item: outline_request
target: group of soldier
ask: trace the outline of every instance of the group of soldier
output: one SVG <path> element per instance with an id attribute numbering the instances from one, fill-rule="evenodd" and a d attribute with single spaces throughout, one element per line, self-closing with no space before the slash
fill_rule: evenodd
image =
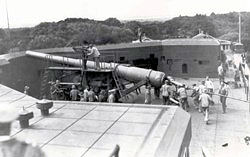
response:
<path id="1" fill-rule="evenodd" d="M 177 105 L 181 107 L 185 110 L 188 111 L 190 107 L 188 100 L 188 97 L 192 97 L 193 103 L 196 109 L 200 112 L 204 113 L 204 120 L 207 125 L 209 118 L 209 106 L 214 105 L 213 94 L 214 96 L 214 85 L 212 81 L 210 79 L 208 75 L 199 85 L 195 84 L 192 85 L 192 87 L 189 87 L 184 84 L 177 84 L 173 83 L 173 79 L 167 79 L 164 83 L 160 89 L 160 93 L 162 97 L 162 104 L 164 105 L 168 104 L 169 105 Z M 228 82 L 224 82 L 224 78 L 220 80 L 220 85 L 218 94 L 215 95 L 220 95 L 220 102 L 222 106 L 222 110 L 223 114 L 226 113 L 226 100 L 228 95 L 229 87 Z M 148 96 L 148 93 L 150 93 L 150 86 L 146 87 L 145 98 L 145 104 L 147 104 L 151 103 L 151 96 Z"/>
<path id="2" fill-rule="evenodd" d="M 72 101 L 94 102 L 108 102 L 112 103 L 117 101 L 116 91 L 115 89 L 109 90 L 101 89 L 97 91 L 96 89 L 94 92 L 94 87 L 85 86 L 87 87 L 84 89 L 80 88 L 78 89 L 76 85 L 72 85 L 69 94 L 69 99 Z M 52 101 L 53 100 L 64 100 L 66 96 L 62 96 L 66 93 L 65 92 L 61 87 L 60 82 L 59 80 L 56 80 L 54 84 L 52 81 L 50 91 Z"/>

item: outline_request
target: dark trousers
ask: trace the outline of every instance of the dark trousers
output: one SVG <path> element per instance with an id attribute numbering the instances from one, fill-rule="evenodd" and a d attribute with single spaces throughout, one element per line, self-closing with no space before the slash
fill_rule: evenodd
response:
<path id="1" fill-rule="evenodd" d="M 162 96 L 163 100 L 163 105 L 167 105 L 169 102 L 169 96 Z"/>
<path id="2" fill-rule="evenodd" d="M 228 97 L 224 96 L 220 96 L 220 101 L 222 104 L 222 108 L 224 114 L 226 111 L 226 98 Z"/>
<path id="3" fill-rule="evenodd" d="M 187 111 L 188 105 L 189 107 L 187 97 L 183 98 L 180 99 L 181 106 L 183 109 Z"/>
<path id="4" fill-rule="evenodd" d="M 99 70 L 100 68 L 100 58 L 98 57 L 94 57 L 95 67 L 95 69 Z"/>
<path id="5" fill-rule="evenodd" d="M 221 82 L 224 82 L 224 75 L 219 75 L 219 81 L 221 85 Z"/>

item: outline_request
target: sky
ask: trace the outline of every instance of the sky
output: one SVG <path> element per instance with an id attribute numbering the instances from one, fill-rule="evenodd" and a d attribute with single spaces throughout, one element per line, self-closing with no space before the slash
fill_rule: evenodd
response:
<path id="1" fill-rule="evenodd" d="M 147 19 L 168 19 L 182 15 L 192 16 L 196 14 L 203 14 L 210 15 L 212 12 L 217 13 L 226 13 L 236 11 L 250 11 L 250 0 L 0 0 L 0 28 L 7 28 L 6 4 L 7 2 L 7 6 L 9 18 L 9 23 L 11 28 L 22 27 L 31 27 L 43 22 L 55 22 L 69 18 L 86 18 L 98 20 L 104 20 L 110 17 L 114 17 L 120 20 Z"/>

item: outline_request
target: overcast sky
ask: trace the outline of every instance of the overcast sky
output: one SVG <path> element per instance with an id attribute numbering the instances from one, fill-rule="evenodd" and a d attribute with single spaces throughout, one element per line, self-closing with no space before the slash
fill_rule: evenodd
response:
<path id="1" fill-rule="evenodd" d="M 20 27 L 33 26 L 38 24 L 41 22 L 49 22 L 62 20 L 66 18 L 75 17 L 87 18 L 99 20 L 104 20 L 110 17 L 114 17 L 123 20 L 155 18 L 170 18 L 182 15 L 187 15 L 192 16 L 197 13 L 210 15 L 211 12 L 220 13 L 226 13 L 234 11 L 250 11 L 250 0 L 0 0 L 0 27 L 7 27 L 6 10 L 6 1 L 8 10 L 10 27 Z"/>

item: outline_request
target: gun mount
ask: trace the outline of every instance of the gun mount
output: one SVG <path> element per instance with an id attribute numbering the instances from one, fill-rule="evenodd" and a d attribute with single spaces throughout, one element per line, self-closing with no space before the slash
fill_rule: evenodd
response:
<path id="1" fill-rule="evenodd" d="M 135 67 L 130 67 L 122 65 L 115 63 L 109 63 L 101 62 L 100 64 L 106 69 L 112 69 L 116 72 L 118 76 L 128 81 L 137 83 L 143 80 L 148 80 L 150 84 L 151 84 L 156 87 L 160 87 L 162 85 L 165 78 L 165 74 L 163 72 L 155 71 L 150 69 L 146 69 Z M 63 64 L 66 64 L 77 67 L 81 67 L 82 65 L 82 59 L 78 59 L 68 58 L 60 56 L 50 55 L 42 53 L 31 51 L 26 51 L 26 55 L 42 59 L 47 59 L 48 57 L 51 61 Z M 87 68 L 92 69 L 96 68 L 95 67 L 94 62 L 88 60 L 86 64 Z"/>

